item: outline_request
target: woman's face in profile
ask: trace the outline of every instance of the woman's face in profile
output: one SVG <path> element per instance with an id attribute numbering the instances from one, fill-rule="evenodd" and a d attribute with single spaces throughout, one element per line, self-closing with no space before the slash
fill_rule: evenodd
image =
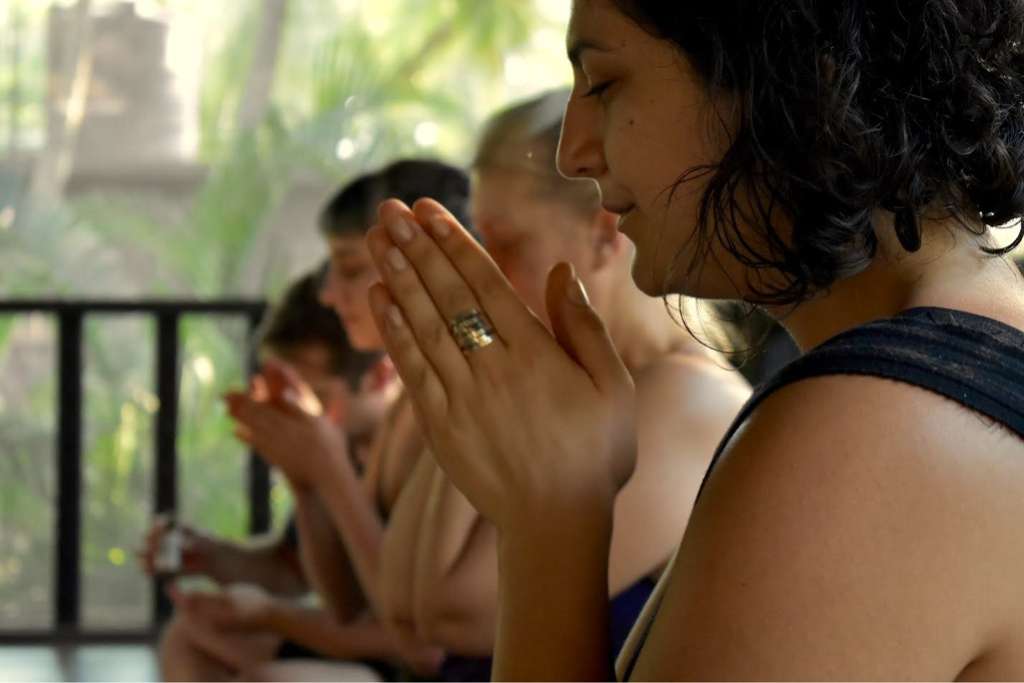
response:
<path id="1" fill-rule="evenodd" d="M 674 44 L 651 35 L 617 9 L 611 0 L 575 0 L 566 43 L 574 73 L 574 87 L 566 112 L 558 158 L 560 172 L 571 177 L 593 177 L 599 184 L 605 209 L 622 215 L 618 229 L 637 246 L 632 278 L 643 291 L 653 296 L 676 292 L 707 298 L 736 298 L 737 292 L 731 281 L 745 281 L 739 265 L 718 248 L 698 265 L 694 277 L 687 277 L 687 268 L 698 254 L 695 237 L 699 203 L 706 185 L 706 176 L 675 186 L 688 168 L 718 163 L 727 147 L 706 89 L 679 49 Z"/>
<path id="2" fill-rule="evenodd" d="M 333 309 L 339 318 L 353 347 L 361 351 L 380 350 L 383 345 L 371 311 L 368 297 L 370 287 L 379 279 L 364 238 L 360 233 L 328 237 L 329 262 L 320 297 L 322 304 Z"/>

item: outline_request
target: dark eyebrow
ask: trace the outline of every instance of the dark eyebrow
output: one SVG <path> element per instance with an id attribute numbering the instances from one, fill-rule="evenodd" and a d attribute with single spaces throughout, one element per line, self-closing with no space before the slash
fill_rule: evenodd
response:
<path id="1" fill-rule="evenodd" d="M 607 52 L 611 51 L 609 48 L 584 39 L 573 39 L 570 43 L 567 49 L 568 59 L 573 66 L 579 67 L 582 53 L 588 50 L 592 50 L 602 52 Z"/>

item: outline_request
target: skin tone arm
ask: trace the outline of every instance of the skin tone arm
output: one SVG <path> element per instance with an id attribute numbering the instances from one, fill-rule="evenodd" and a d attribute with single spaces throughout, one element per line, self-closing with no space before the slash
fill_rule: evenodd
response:
<path id="1" fill-rule="evenodd" d="M 695 512 L 667 588 L 663 603 L 633 675 L 638 680 L 722 679 L 955 680 L 968 664 L 983 660 L 1019 632 L 1019 589 L 1013 598 L 1000 586 L 1018 586 L 1024 552 L 1004 541 L 1014 533 L 1005 523 L 1020 516 L 1019 486 L 1024 470 L 1008 468 L 1016 444 L 957 405 L 919 389 L 874 378 L 826 377 L 791 385 L 766 401 L 753 415 L 720 462 Z"/>
<path id="2" fill-rule="evenodd" d="M 379 554 L 384 525 L 351 461 L 344 437 L 338 429 L 323 416 L 311 414 L 291 398 L 299 393 L 300 381 L 292 377 L 280 377 L 274 381 L 288 382 L 290 389 L 280 391 L 280 400 L 260 402 L 242 391 L 227 395 L 229 410 L 238 423 L 238 436 L 254 446 L 263 457 L 283 471 L 297 493 L 303 508 L 300 512 L 300 527 L 309 532 L 324 528 L 316 523 L 316 506 L 307 504 L 315 497 L 342 540 L 363 591 L 375 609 L 379 606 L 377 591 Z M 310 557 L 308 564 L 321 568 L 330 565 L 337 557 L 333 555 L 319 560 Z M 304 546 L 314 553 L 319 549 L 333 548 L 331 543 L 322 545 L 312 540 Z M 340 618 L 350 610 L 346 599 L 336 606 Z M 338 591 L 329 590 L 324 597 L 333 598 Z"/>
<path id="3" fill-rule="evenodd" d="M 275 601 L 270 607 L 263 621 L 265 628 L 274 632 L 289 640 L 331 659 L 387 659 L 399 656 L 399 652 L 389 631 L 377 621 L 367 617 L 342 623 L 337 620 L 329 613 L 322 609 L 306 607 L 283 601 Z"/>
<path id="4" fill-rule="evenodd" d="M 303 566 L 314 589 L 340 620 L 347 621 L 356 617 L 365 607 L 365 599 L 344 546 L 317 493 L 304 489 L 295 489 L 294 494 L 296 523 L 300 540 L 299 547 Z"/>
<path id="5" fill-rule="evenodd" d="M 266 655 L 258 656 L 251 648 L 262 639 L 271 638 L 274 644 L 286 639 L 326 657 L 336 659 L 386 659 L 401 658 L 419 675 L 430 676 L 436 671 L 440 658 L 439 653 L 426 650 L 411 651 L 406 644 L 368 614 L 344 623 L 339 621 L 328 611 L 321 608 L 305 606 L 258 591 L 229 590 L 218 594 L 195 593 L 191 594 L 174 593 L 173 597 L 179 610 L 189 621 L 189 630 L 199 636 L 198 646 L 207 648 L 210 654 L 232 668 L 243 669 Z"/>
<path id="6" fill-rule="evenodd" d="M 702 357 L 672 357 L 654 363 L 637 377 L 637 406 L 640 453 L 635 473 L 616 499 L 609 566 L 609 596 L 617 595 L 640 579 L 660 571 L 682 537 L 693 500 L 715 446 L 749 391 L 743 383 Z M 480 516 L 435 465 L 435 490 L 421 529 L 417 581 L 418 623 L 424 636 L 456 651 L 487 651 L 492 647 L 498 587 L 497 536 L 493 528 L 473 530 Z"/>
<path id="7" fill-rule="evenodd" d="M 366 490 L 354 471 L 350 459 L 331 458 L 318 476 L 320 496 L 336 528 L 340 532 L 360 582 L 375 614 L 384 614 L 387 606 L 381 557 L 387 529 L 369 499 L 361 493 Z M 400 622 L 386 626 L 399 657 L 413 667 L 425 662 L 434 667 L 439 666 L 444 654 L 440 649 L 416 639 L 416 635 Z M 361 504 L 353 504 L 357 499 Z"/>
<path id="8" fill-rule="evenodd" d="M 494 528 L 484 520 L 468 501 L 451 483 L 431 458 L 423 467 L 430 470 L 430 495 L 421 519 L 417 546 L 414 595 L 417 631 L 424 640 L 437 643 L 452 651 L 471 656 L 490 656 L 493 650 L 497 615 L 497 536 Z"/>
<path id="9" fill-rule="evenodd" d="M 350 459 L 343 438 L 334 426 L 286 401 L 276 404 L 255 401 L 245 394 L 237 393 L 228 397 L 231 413 L 239 422 L 241 436 L 251 442 L 262 455 L 284 471 L 295 489 L 310 492 L 317 497 L 335 530 L 341 537 L 355 573 L 374 613 L 380 614 L 380 555 L 385 527 Z M 406 661 L 414 661 L 437 654 L 437 650 L 417 642 L 405 634 L 396 633 L 395 637 Z M 338 612 L 339 620 L 350 608 L 349 603 L 329 606 Z M 318 547 L 315 543 L 307 543 L 314 553 Z"/>
<path id="10" fill-rule="evenodd" d="M 392 511 L 382 548 L 381 571 L 381 597 L 382 605 L 381 618 L 391 626 L 409 635 L 416 633 L 413 604 L 415 566 L 418 546 L 424 526 L 423 521 L 432 483 L 433 463 L 429 456 L 424 455 L 419 458 L 408 483 L 404 487 Z"/>

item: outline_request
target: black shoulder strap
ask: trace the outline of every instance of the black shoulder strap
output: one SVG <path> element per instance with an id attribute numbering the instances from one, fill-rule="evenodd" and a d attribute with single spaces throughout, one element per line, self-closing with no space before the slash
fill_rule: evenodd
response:
<path id="1" fill-rule="evenodd" d="M 756 392 L 743 408 L 718 446 L 701 486 L 698 498 L 728 443 L 757 407 L 773 393 L 786 386 L 808 378 L 837 375 L 860 375 L 891 379 L 929 390 L 952 400 L 1004 426 L 1024 438 L 1024 332 L 987 318 L 949 309 L 920 308 L 907 311 L 897 317 L 868 324 L 843 333 L 786 366 Z"/>

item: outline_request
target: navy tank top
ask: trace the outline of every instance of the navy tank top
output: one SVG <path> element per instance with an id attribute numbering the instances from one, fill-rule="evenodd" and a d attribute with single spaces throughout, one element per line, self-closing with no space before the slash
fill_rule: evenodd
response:
<path id="1" fill-rule="evenodd" d="M 908 309 L 892 318 L 869 323 L 840 334 L 787 365 L 753 394 L 719 444 L 698 493 L 699 497 L 730 440 L 760 404 L 779 389 L 802 380 L 820 376 L 853 375 L 880 377 L 920 387 L 950 399 L 1002 425 L 1024 439 L 1024 332 L 996 320 L 957 310 L 932 307 Z M 624 670 L 626 681 L 630 678 L 654 619 L 647 623 L 639 644 Z"/>
<path id="2" fill-rule="evenodd" d="M 654 590 L 656 583 L 652 579 L 645 577 L 614 597 L 609 603 L 610 639 L 614 655 L 618 655 L 644 606 Z M 492 659 L 488 657 L 465 657 L 451 654 L 442 664 L 440 676 L 441 681 L 489 681 L 491 677 L 491 669 Z"/>

